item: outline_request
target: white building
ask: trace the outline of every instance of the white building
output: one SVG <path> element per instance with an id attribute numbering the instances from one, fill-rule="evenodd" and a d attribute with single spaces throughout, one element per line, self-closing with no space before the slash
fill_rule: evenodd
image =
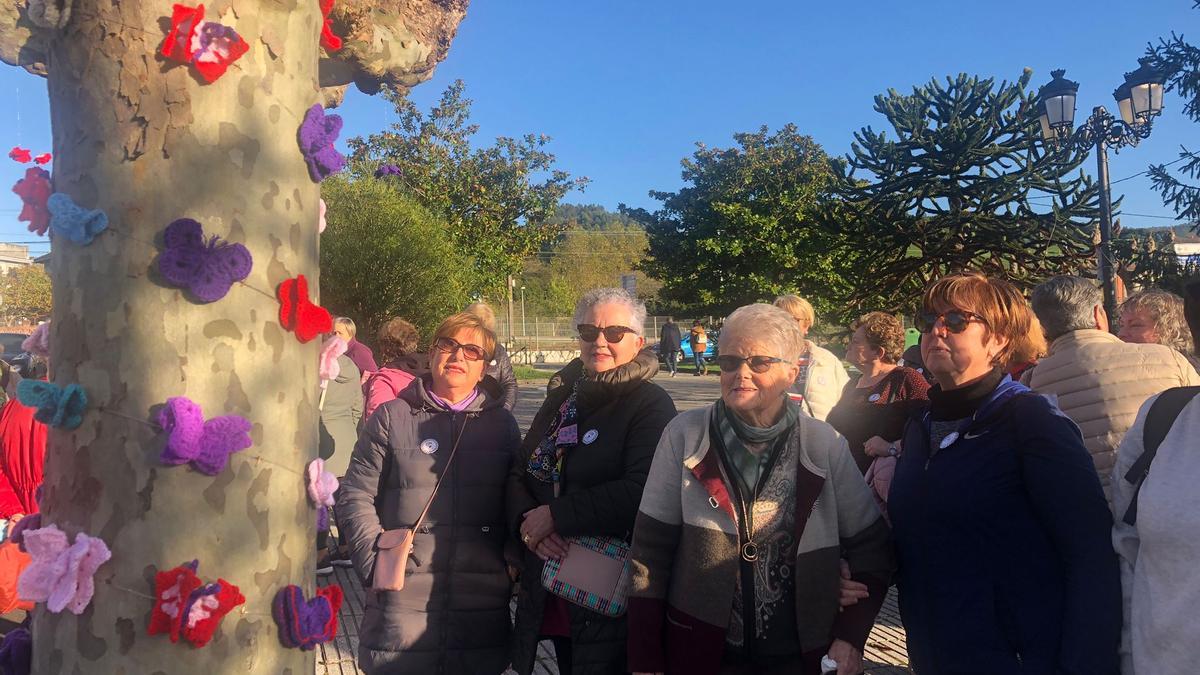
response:
<path id="1" fill-rule="evenodd" d="M 33 264 L 34 260 L 30 257 L 28 246 L 22 245 L 0 243 L 0 274 L 6 274 L 10 271 L 19 267 L 27 266 Z"/>

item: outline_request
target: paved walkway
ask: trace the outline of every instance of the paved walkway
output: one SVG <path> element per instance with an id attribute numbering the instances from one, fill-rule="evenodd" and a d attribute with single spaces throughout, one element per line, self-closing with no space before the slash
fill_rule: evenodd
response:
<path id="1" fill-rule="evenodd" d="M 348 568 L 335 568 L 335 574 L 320 579 L 318 584 L 340 583 L 345 593 L 345 601 L 339 615 L 339 634 L 335 641 L 322 646 L 317 656 L 316 675 L 356 675 L 360 673 L 355 662 L 358 628 L 363 612 L 365 592 L 354 573 Z M 909 675 L 904 634 L 894 596 L 890 595 L 885 603 L 867 643 L 865 652 L 867 675 Z M 713 374 L 702 377 L 681 373 L 673 379 L 661 374 L 654 380 L 669 392 L 681 411 L 710 403 L 719 396 L 718 380 Z M 523 383 L 515 415 L 523 429 L 528 428 L 544 397 L 544 384 Z M 542 675 L 557 675 L 552 649 L 544 642 L 539 652 L 535 673 Z"/>

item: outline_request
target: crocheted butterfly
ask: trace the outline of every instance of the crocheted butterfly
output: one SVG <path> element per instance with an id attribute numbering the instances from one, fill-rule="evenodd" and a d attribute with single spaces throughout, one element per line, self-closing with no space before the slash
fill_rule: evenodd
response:
<path id="1" fill-rule="evenodd" d="M 312 650 L 318 645 L 334 638 L 337 633 L 337 615 L 343 600 L 343 591 L 337 584 L 316 588 L 316 596 L 311 600 L 305 600 L 302 589 L 294 584 L 279 589 L 272 603 L 272 613 L 279 630 L 279 640 L 285 647 Z"/>
<path id="2" fill-rule="evenodd" d="M 48 198 L 47 205 L 50 216 L 50 227 L 54 233 L 82 245 L 90 244 L 97 235 L 108 227 L 108 217 L 103 211 L 85 209 L 77 205 L 70 196 L 63 193 L 54 193 Z"/>
<path id="3" fill-rule="evenodd" d="M 206 645 L 212 638 L 225 615 L 246 600 L 238 587 L 223 579 L 205 586 L 197 575 L 198 559 L 169 570 L 157 572 L 155 580 L 155 602 L 147 632 L 150 636 L 167 633 L 174 644 L 181 636 L 198 648 Z"/>
<path id="4" fill-rule="evenodd" d="M 42 358 L 49 358 L 49 322 L 45 322 L 37 326 L 29 337 L 22 341 L 21 346 L 22 350 Z"/>
<path id="5" fill-rule="evenodd" d="M 206 242 L 200 222 L 182 217 L 168 225 L 164 232 L 164 242 L 166 249 L 159 257 L 158 265 L 160 273 L 172 285 L 190 290 L 195 297 L 203 302 L 213 302 L 225 296 L 233 283 L 244 280 L 250 273 L 252 266 L 252 256 L 243 244 L 226 242 L 215 236 Z"/>
<path id="6" fill-rule="evenodd" d="M 169 436 L 160 457 L 162 463 L 168 465 L 190 464 L 193 469 L 214 477 L 226 468 L 230 455 L 250 447 L 253 443 L 248 434 L 252 426 L 245 418 L 235 415 L 220 416 L 205 421 L 200 406 L 185 397 L 173 397 L 168 399 L 158 415 L 158 423 Z"/>
<path id="7" fill-rule="evenodd" d="M 305 343 L 324 333 L 332 331 L 333 325 L 332 318 L 327 310 L 311 302 L 308 297 L 307 280 L 303 274 L 280 283 L 277 292 L 277 297 L 280 302 L 280 324 L 286 329 L 294 332 L 301 343 Z"/>
<path id="8" fill-rule="evenodd" d="M 48 610 L 57 614 L 65 608 L 77 615 L 81 614 L 90 602 L 94 592 L 94 575 L 99 567 L 111 557 L 111 552 L 102 540 L 79 532 L 69 547 L 67 535 L 52 524 L 44 528 L 24 531 L 23 542 L 32 560 L 18 578 L 18 597 L 35 602 L 45 602 Z"/>
<path id="9" fill-rule="evenodd" d="M 34 415 L 35 419 L 50 426 L 71 430 L 81 425 L 83 414 L 87 406 L 87 395 L 79 384 L 69 384 L 63 387 L 42 380 L 24 379 L 18 384 L 17 391 L 18 399 L 23 405 L 37 409 Z"/>
<path id="10" fill-rule="evenodd" d="M 385 164 L 378 167 L 374 173 L 376 179 L 382 178 L 393 175 L 397 176 L 401 175 L 401 170 L 397 165 Z"/>
<path id="11" fill-rule="evenodd" d="M 27 675 L 31 673 L 32 659 L 32 639 L 29 630 L 24 627 L 19 627 L 8 632 L 0 644 L 0 672 L 11 673 L 18 675 Z"/>
<path id="12" fill-rule="evenodd" d="M 315 182 L 319 182 L 331 174 L 341 171 L 347 162 L 333 144 L 340 132 L 343 122 L 341 116 L 333 114 L 326 115 L 323 107 L 319 104 L 314 104 L 306 113 L 298 133 L 300 149 L 308 166 L 311 179 Z"/>
<path id="13" fill-rule="evenodd" d="M 332 32 L 332 20 L 329 16 L 333 8 L 335 0 L 320 0 L 319 5 L 323 18 L 323 22 L 320 40 L 321 46 L 330 51 L 336 51 L 342 48 L 342 39 Z"/>
<path id="14" fill-rule="evenodd" d="M 318 530 L 324 531 L 329 529 L 329 508 L 335 505 L 334 495 L 340 483 L 334 474 L 326 470 L 323 459 L 318 458 L 311 461 L 306 468 L 306 485 L 308 497 L 318 511 Z"/>
<path id="15" fill-rule="evenodd" d="M 28 167 L 24 177 L 14 184 L 12 191 L 22 198 L 23 206 L 17 220 L 29 223 L 28 230 L 39 235 L 44 235 L 50 224 L 50 214 L 47 203 L 52 191 L 50 180 L 51 174 L 41 167 Z"/>
<path id="16" fill-rule="evenodd" d="M 176 3 L 173 7 L 171 27 L 161 47 L 161 54 L 168 59 L 193 65 L 200 77 L 211 84 L 224 74 L 229 66 L 249 50 L 249 44 L 232 28 L 216 22 L 204 20 L 205 9 L 203 3 L 194 8 Z"/>
<path id="17" fill-rule="evenodd" d="M 31 150 L 17 146 L 10 150 L 9 154 L 9 158 L 20 163 L 28 163 L 32 160 Z"/>

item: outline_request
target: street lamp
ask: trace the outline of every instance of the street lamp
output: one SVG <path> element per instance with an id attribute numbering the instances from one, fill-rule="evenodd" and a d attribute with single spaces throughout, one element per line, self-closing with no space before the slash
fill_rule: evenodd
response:
<path id="1" fill-rule="evenodd" d="M 525 302 L 525 291 L 526 287 L 523 284 L 520 288 L 521 294 L 521 308 L 522 330 L 522 335 L 523 337 L 527 336 L 526 327 Z"/>
<path id="2" fill-rule="evenodd" d="M 1103 289 L 1105 309 L 1109 317 L 1111 329 L 1115 332 L 1116 302 L 1110 247 L 1112 228 L 1112 203 L 1107 152 L 1110 147 L 1116 152 L 1126 146 L 1135 146 L 1150 135 L 1153 118 L 1162 112 L 1164 75 L 1151 65 L 1149 59 L 1142 58 L 1138 69 L 1125 75 L 1125 82 L 1113 92 L 1121 119 L 1114 118 L 1103 106 L 1095 106 L 1092 114 L 1078 129 L 1074 128 L 1075 103 L 1079 84 L 1064 78 L 1065 70 L 1052 70 L 1052 80 L 1039 90 L 1040 125 L 1044 143 L 1056 149 L 1096 150 L 1098 178 L 1100 189 L 1100 247 L 1098 253 L 1098 275 Z"/>

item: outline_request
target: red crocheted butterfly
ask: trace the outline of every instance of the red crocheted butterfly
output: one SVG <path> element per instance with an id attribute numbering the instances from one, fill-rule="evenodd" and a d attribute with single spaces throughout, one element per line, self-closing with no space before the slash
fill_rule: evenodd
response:
<path id="1" fill-rule="evenodd" d="M 174 4 L 171 26 L 160 51 L 165 58 L 194 65 L 200 76 L 208 83 L 212 83 L 222 76 L 229 66 L 249 50 L 249 45 L 234 29 L 216 22 L 204 20 L 205 9 L 203 3 L 193 8 L 180 4 Z"/>
<path id="2" fill-rule="evenodd" d="M 280 324 L 286 329 L 294 332 L 301 343 L 305 343 L 322 334 L 332 331 L 333 327 L 332 317 L 328 311 L 310 301 L 308 296 L 307 281 L 303 274 L 282 282 L 277 291 L 277 296 L 280 302 Z"/>
<path id="3" fill-rule="evenodd" d="M 198 561 L 194 560 L 169 570 L 157 572 L 155 583 L 156 599 L 148 629 L 148 635 L 168 633 L 172 642 L 177 642 L 181 636 L 197 647 L 203 647 L 211 640 L 224 616 L 246 600 L 237 587 L 222 578 L 213 584 L 204 585 L 197 575 Z"/>
<path id="4" fill-rule="evenodd" d="M 319 0 L 319 5 L 323 18 L 323 22 L 320 40 L 321 46 L 330 51 L 336 51 L 341 49 L 343 45 L 341 38 L 332 32 L 332 20 L 329 16 L 334 5 L 335 0 Z"/>

